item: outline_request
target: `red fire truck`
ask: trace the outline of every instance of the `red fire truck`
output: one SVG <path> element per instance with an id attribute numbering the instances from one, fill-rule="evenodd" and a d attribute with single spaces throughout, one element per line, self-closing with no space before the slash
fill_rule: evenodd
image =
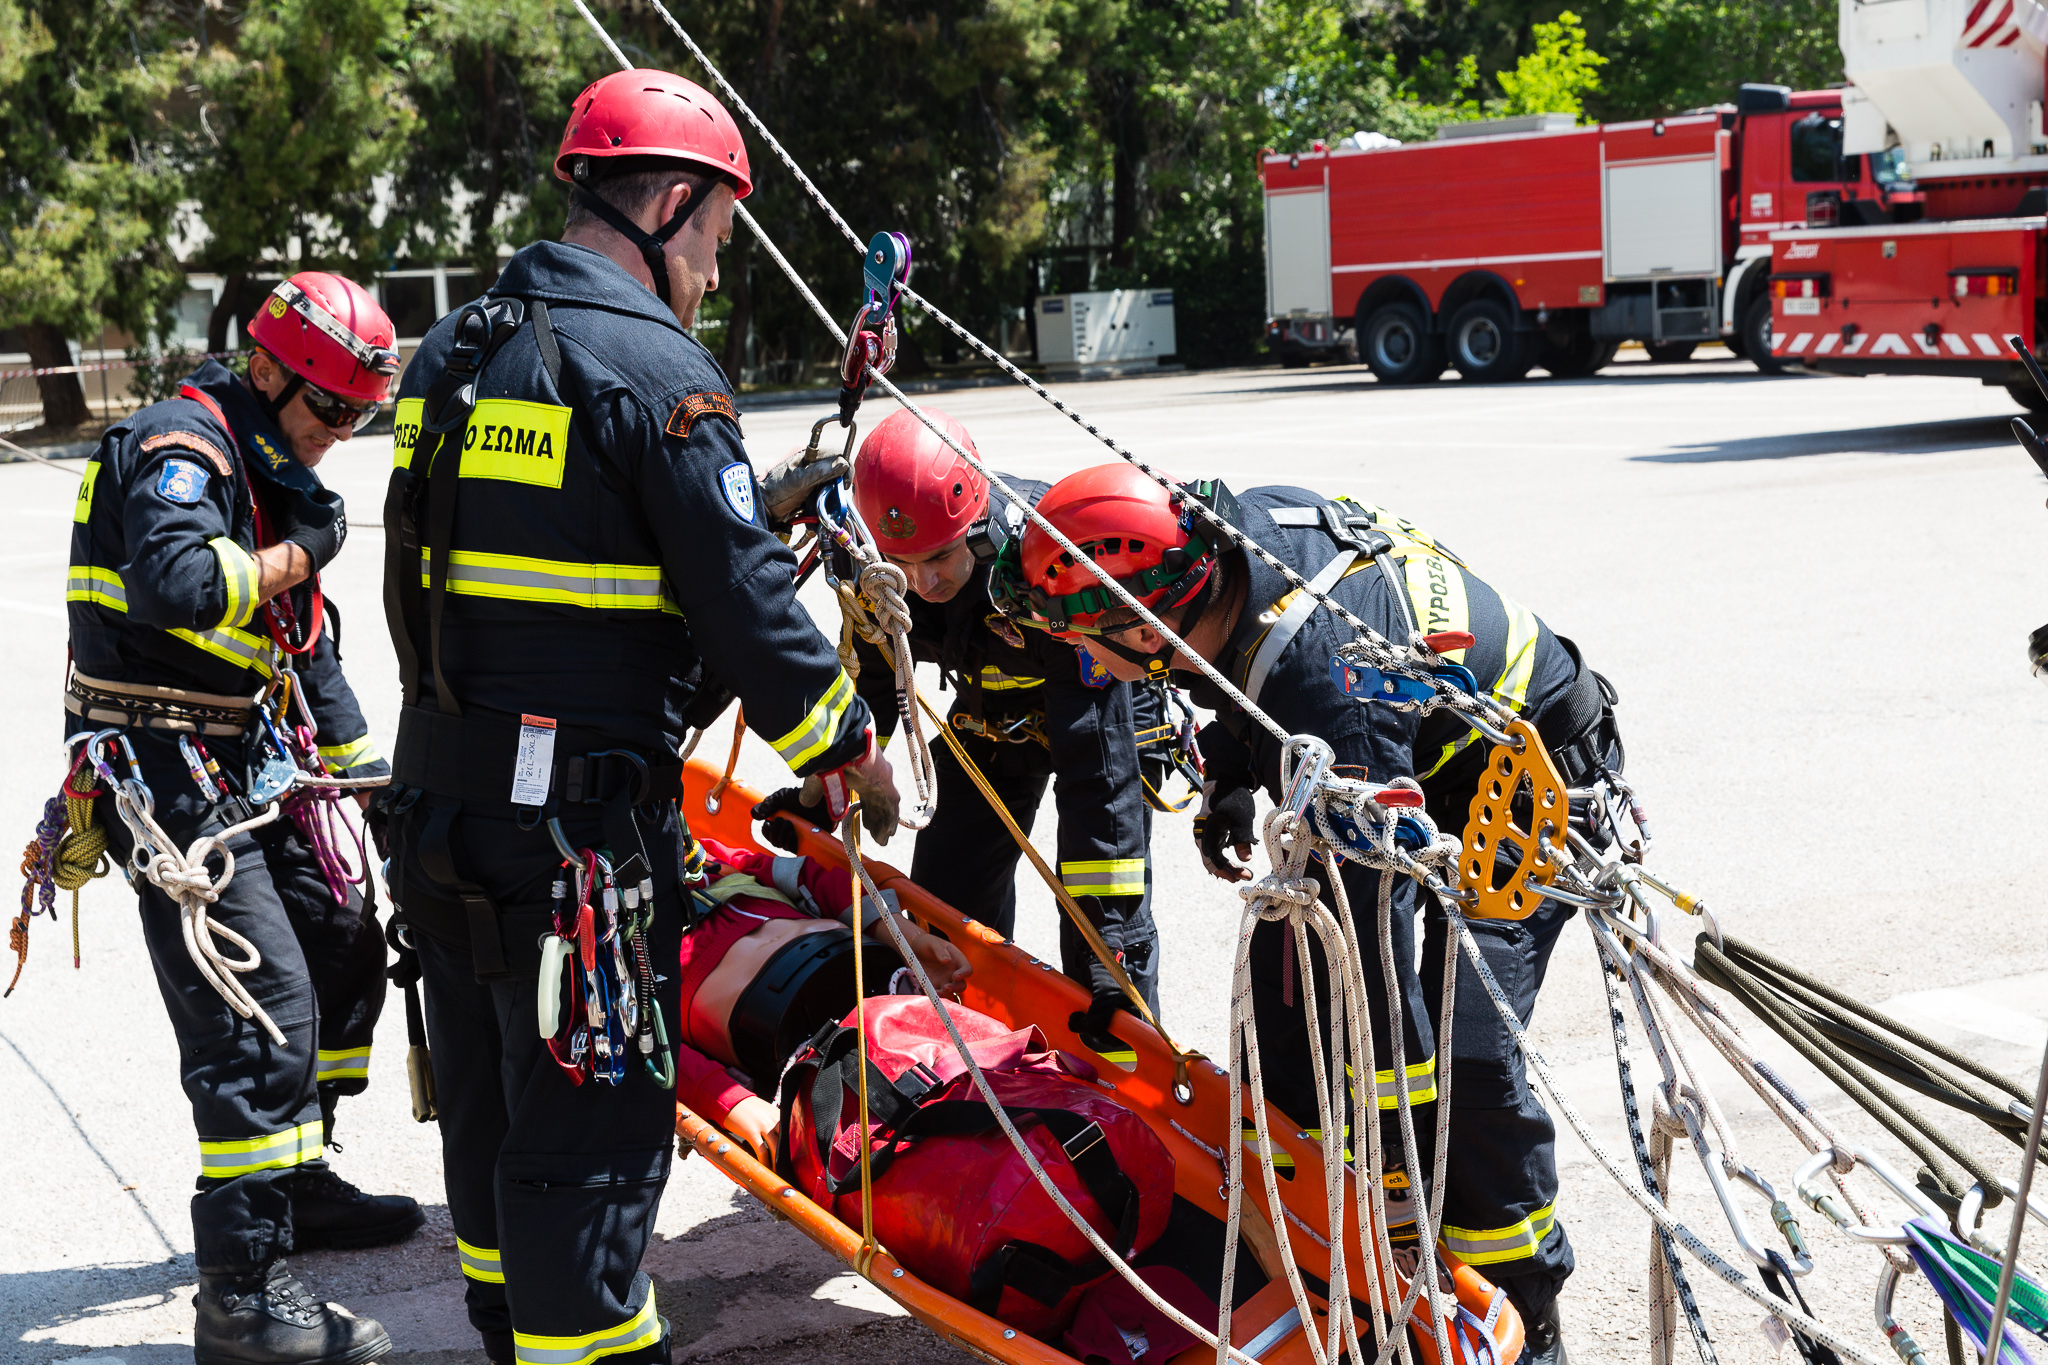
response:
<path id="1" fill-rule="evenodd" d="M 1557 377 L 1587 376 L 1607 364 L 1622 341 L 1641 341 L 1655 360 L 1685 359 L 1699 343 L 1718 339 L 1768 373 L 1793 364 L 1829 372 L 1948 374 L 2004 386 L 2030 408 L 2044 405 L 2003 339 L 2015 335 L 2034 348 L 2048 319 L 2048 144 L 2041 113 L 2048 10 L 2034 0 L 1841 0 L 1850 88 L 1796 94 L 1780 86 L 1742 86 L 1735 104 L 1655 120 L 1580 127 L 1563 115 L 1447 126 L 1431 144 L 1338 147 L 1263 156 L 1270 344 L 1285 364 L 1343 356 L 1347 342 L 1383 382 L 1428 382 L 1452 367 L 1470 381 L 1513 381 L 1539 366 Z"/>

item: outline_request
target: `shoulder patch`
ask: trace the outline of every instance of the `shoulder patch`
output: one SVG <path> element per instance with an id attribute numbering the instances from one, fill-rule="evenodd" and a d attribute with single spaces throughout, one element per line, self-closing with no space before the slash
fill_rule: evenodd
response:
<path id="1" fill-rule="evenodd" d="M 713 391 L 707 391 L 685 395 L 673 411 L 666 427 L 668 433 L 687 440 L 694 422 L 705 416 L 723 417 L 733 422 L 737 429 L 741 424 L 730 395 Z"/>
<path id="2" fill-rule="evenodd" d="M 1075 651 L 1081 682 L 1087 686 L 1097 688 L 1107 688 L 1116 680 L 1107 668 L 1092 656 L 1086 647 L 1077 645 Z"/>
<path id="3" fill-rule="evenodd" d="M 204 495 L 209 475 L 197 463 L 175 458 L 166 462 L 161 472 L 156 489 L 159 496 L 171 501 L 188 505 L 197 503 Z"/>
<path id="4" fill-rule="evenodd" d="M 232 477 L 232 465 L 227 456 L 218 446 L 208 439 L 195 433 L 180 431 L 170 431 L 147 436 L 140 443 L 140 450 L 146 454 L 167 447 L 186 450 L 204 456 L 221 477 Z"/>
<path id="5" fill-rule="evenodd" d="M 755 478 L 751 466 L 744 462 L 732 462 L 719 471 L 721 490 L 730 507 L 741 520 L 751 524 L 755 519 Z"/>

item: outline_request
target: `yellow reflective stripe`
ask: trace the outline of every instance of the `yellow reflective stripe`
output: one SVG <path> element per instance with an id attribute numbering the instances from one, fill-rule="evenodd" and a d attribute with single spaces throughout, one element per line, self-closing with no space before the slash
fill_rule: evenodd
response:
<path id="1" fill-rule="evenodd" d="M 341 1050 L 318 1049 L 316 1059 L 316 1083 L 347 1079 L 366 1079 L 371 1050 L 368 1045 L 360 1048 Z"/>
<path id="2" fill-rule="evenodd" d="M 318 746 L 318 753 L 335 769 L 344 770 L 381 760 L 381 756 L 372 737 L 366 734 L 360 738 L 340 744 Z"/>
<path id="3" fill-rule="evenodd" d="M 456 1242 L 462 1273 L 466 1278 L 480 1282 L 501 1284 L 505 1282 L 499 1251 L 495 1249 L 478 1247 L 463 1240 L 458 1237 Z"/>
<path id="4" fill-rule="evenodd" d="M 1263 1151 L 1258 1139 L 1255 1121 L 1245 1117 L 1242 1121 L 1242 1136 L 1244 1145 L 1256 1153 Z M 1295 1161 L 1292 1156 L 1276 1148 L 1266 1154 L 1270 1156 L 1270 1163 L 1276 1170 L 1294 1167 Z"/>
<path id="5" fill-rule="evenodd" d="M 1406 1069 L 1410 1104 L 1432 1103 L 1437 1097 L 1436 1078 L 1437 1060 L 1433 1057 L 1425 1061 L 1408 1065 Z M 1399 1092 L 1394 1069 L 1375 1071 L 1375 1090 L 1379 1108 L 1396 1110 L 1399 1106 Z M 1355 1073 L 1348 1062 L 1345 1067 L 1347 1078 L 1355 1079 Z"/>
<path id="6" fill-rule="evenodd" d="M 1502 596 L 1501 601 L 1509 619 L 1506 659 L 1501 675 L 1495 680 L 1492 691 L 1497 699 L 1519 713 L 1527 700 L 1528 686 L 1532 675 L 1539 633 L 1537 618 L 1530 610 Z"/>
<path id="7" fill-rule="evenodd" d="M 237 666 L 249 668 L 266 677 L 272 674 L 272 643 L 269 637 L 225 626 L 215 630 L 198 632 L 180 628 L 169 629 L 167 633 Z M 66 600 L 91 602 L 125 614 L 128 609 L 125 586 L 119 575 L 111 570 L 74 565 L 67 576 Z"/>
<path id="8" fill-rule="evenodd" d="M 272 642 L 267 638 L 229 627 L 201 633 L 173 627 L 168 633 L 228 662 L 252 669 L 266 677 L 272 674 Z"/>
<path id="9" fill-rule="evenodd" d="M 822 697 L 799 724 L 781 737 L 769 742 L 792 770 L 797 770 L 830 748 L 838 732 L 840 723 L 856 695 L 852 680 L 842 669 Z"/>
<path id="10" fill-rule="evenodd" d="M 1068 891 L 1077 894 L 1105 896 L 1143 895 L 1145 888 L 1146 859 L 1141 858 L 1093 861 L 1061 862 L 1060 879 Z"/>
<path id="11" fill-rule="evenodd" d="M 660 1337 L 660 1322 L 655 1309 L 655 1293 L 650 1280 L 647 1298 L 642 1308 L 626 1321 L 611 1328 L 579 1336 L 551 1336 L 514 1332 L 515 1358 L 517 1365 L 583 1365 L 606 1356 L 634 1350 L 652 1343 Z"/>
<path id="12" fill-rule="evenodd" d="M 1037 677 L 1028 677 L 1009 675 L 992 666 L 984 666 L 976 684 L 984 690 L 1006 690 L 1032 688 L 1043 685 L 1044 679 Z"/>
<path id="13" fill-rule="evenodd" d="M 408 470 L 421 433 L 424 405 L 422 398 L 399 399 L 394 408 L 394 468 Z"/>
<path id="14" fill-rule="evenodd" d="M 73 566 L 68 572 L 66 588 L 66 600 L 91 602 L 122 613 L 127 611 L 125 586 L 118 574 L 111 570 L 82 566 Z"/>
<path id="15" fill-rule="evenodd" d="M 1477 1265 L 1496 1264 L 1533 1257 L 1555 1224 L 1555 1202 L 1532 1212 L 1528 1217 L 1508 1226 L 1489 1229 L 1464 1229 L 1446 1225 L 1441 1230 L 1444 1245 L 1466 1263 Z"/>
<path id="16" fill-rule="evenodd" d="M 315 1120 L 282 1132 L 255 1138 L 210 1141 L 202 1139 L 200 1145 L 202 1176 L 213 1178 L 231 1177 L 259 1170 L 292 1166 L 317 1159 L 322 1155 L 322 1121 Z"/>
<path id="17" fill-rule="evenodd" d="M 447 590 L 452 593 L 509 600 L 552 603 L 593 609 L 650 609 L 675 610 L 658 565 L 588 564 L 529 557 L 457 550 L 450 555 Z M 429 554 L 422 552 L 422 587 L 430 582 Z"/>
<path id="18" fill-rule="evenodd" d="M 226 609 L 220 625 L 226 627 L 246 626 L 252 620 L 259 604 L 258 599 L 259 568 L 253 554 L 228 537 L 216 537 L 208 543 L 220 561 L 226 593 Z"/>
<path id="19" fill-rule="evenodd" d="M 96 457 L 88 463 L 83 472 L 83 482 L 74 504 L 73 523 L 84 523 L 89 520 L 96 481 L 103 467 L 99 459 Z"/>

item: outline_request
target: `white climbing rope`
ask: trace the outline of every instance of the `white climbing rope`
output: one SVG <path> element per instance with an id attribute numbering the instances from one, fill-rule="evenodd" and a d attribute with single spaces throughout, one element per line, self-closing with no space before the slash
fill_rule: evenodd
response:
<path id="1" fill-rule="evenodd" d="M 947 1003 L 936 989 L 901 928 L 898 915 L 881 916 L 898 952 L 934 1008 L 966 1070 L 1003 1133 L 1043 1191 L 1103 1260 L 1151 1305 L 1204 1344 L 1219 1350 L 1219 1360 L 1237 1361 L 1242 1365 L 1260 1365 L 1259 1361 L 1218 1338 L 1158 1295 L 1090 1225 L 1053 1181 L 1016 1128 L 954 1023 Z M 860 879 L 865 893 L 879 904 L 884 900 L 859 850 L 856 824 L 860 808 L 858 802 L 847 811 L 840 831 L 850 870 Z"/>

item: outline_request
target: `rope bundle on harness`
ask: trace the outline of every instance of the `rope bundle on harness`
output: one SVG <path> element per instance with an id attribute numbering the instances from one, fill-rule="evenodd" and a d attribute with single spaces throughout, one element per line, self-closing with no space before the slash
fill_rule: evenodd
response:
<path id="1" fill-rule="evenodd" d="M 72 892 L 72 936 L 75 968 L 82 966 L 79 921 L 79 892 L 87 883 L 112 871 L 107 831 L 94 820 L 96 792 L 89 787 L 80 793 L 73 785 L 85 763 L 81 755 L 65 777 L 60 793 L 47 801 L 35 834 L 24 851 L 21 867 L 24 883 L 19 914 L 10 924 L 9 947 L 18 956 L 14 974 L 1 998 L 12 994 L 26 961 L 30 921 L 37 912 L 56 919 L 55 896 L 60 889 Z"/>

